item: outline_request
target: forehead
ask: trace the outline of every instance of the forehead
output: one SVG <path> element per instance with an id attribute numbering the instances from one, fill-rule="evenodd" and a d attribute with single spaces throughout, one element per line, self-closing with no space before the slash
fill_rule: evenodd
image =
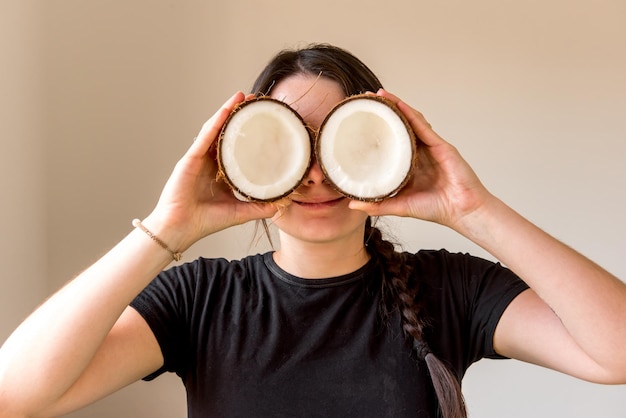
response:
<path id="1" fill-rule="evenodd" d="M 286 78 L 275 85 L 270 94 L 271 97 L 282 101 L 288 104 L 301 115 L 304 120 L 313 127 L 319 127 L 326 116 L 335 105 L 346 97 L 339 83 L 329 79 L 310 75 L 297 74 Z"/>

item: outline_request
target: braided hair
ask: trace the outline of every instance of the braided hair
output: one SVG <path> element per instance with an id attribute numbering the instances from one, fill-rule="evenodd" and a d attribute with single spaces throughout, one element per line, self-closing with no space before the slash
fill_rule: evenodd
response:
<path id="1" fill-rule="evenodd" d="M 423 305 L 420 301 L 420 283 L 413 276 L 410 266 L 406 261 L 406 254 L 397 251 L 392 243 L 384 239 L 380 230 L 374 226 L 372 220 L 368 217 L 365 227 L 364 241 L 370 255 L 378 262 L 382 273 L 383 315 L 389 315 L 394 310 L 401 312 L 403 332 L 413 341 L 413 347 L 418 360 L 426 363 L 437 396 L 442 418 L 466 418 L 467 414 L 459 380 L 455 376 L 436 356 L 430 349 L 424 336 L 427 323 L 427 316 Z M 349 96 L 369 91 L 374 92 L 382 88 L 382 84 L 373 72 L 361 61 L 346 50 L 327 44 L 312 44 L 301 49 L 283 50 L 273 57 L 254 82 L 252 92 L 257 96 L 268 95 L 275 84 L 291 75 L 302 74 L 318 76 L 335 81 L 343 88 L 345 95 Z"/>
<path id="2" fill-rule="evenodd" d="M 382 308 L 385 315 L 389 315 L 391 310 L 398 310 L 402 318 L 402 327 L 405 334 L 413 340 L 413 347 L 418 360 L 426 362 L 438 400 L 442 417 L 447 418 L 466 418 L 467 414 L 460 384 L 456 377 L 452 372 L 431 350 L 425 338 L 425 330 L 428 325 L 423 300 L 420 296 L 420 282 L 414 278 L 410 263 L 407 262 L 407 254 L 396 251 L 394 244 L 384 239 L 380 230 L 373 225 L 372 218 L 368 217 L 366 221 L 364 238 L 369 254 L 377 261 L 381 268 L 383 303 Z"/>

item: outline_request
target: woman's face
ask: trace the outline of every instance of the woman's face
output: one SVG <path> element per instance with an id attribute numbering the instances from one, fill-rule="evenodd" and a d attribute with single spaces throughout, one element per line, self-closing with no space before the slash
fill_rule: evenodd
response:
<path id="1" fill-rule="evenodd" d="M 293 238 L 313 242 L 328 242 L 347 239 L 362 245 L 365 220 L 367 216 L 364 212 L 355 211 L 348 208 L 349 199 L 341 195 L 328 184 L 317 162 L 313 161 L 311 168 L 300 187 L 288 197 L 292 204 L 279 211 L 273 220 L 283 234 L 287 234 Z M 288 104 L 299 113 L 306 123 L 316 131 L 332 108 L 346 97 L 339 84 L 331 80 L 309 75 L 293 75 L 276 84 L 272 90 L 271 96 Z"/>

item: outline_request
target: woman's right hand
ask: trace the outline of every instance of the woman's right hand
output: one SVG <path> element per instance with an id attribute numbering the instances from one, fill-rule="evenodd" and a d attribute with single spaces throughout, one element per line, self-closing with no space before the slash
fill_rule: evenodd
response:
<path id="1" fill-rule="evenodd" d="M 268 203 L 251 203 L 238 200 L 225 182 L 218 178 L 218 170 L 215 144 L 223 125 L 235 106 L 246 99 L 243 93 L 239 92 L 234 95 L 205 123 L 191 146 L 182 158 L 177 163 L 173 172 L 165 186 L 153 212 L 143 221 L 144 225 L 176 251 L 183 251 L 200 239 L 210 234 L 248 221 L 273 217 L 277 210 L 277 205 Z"/>

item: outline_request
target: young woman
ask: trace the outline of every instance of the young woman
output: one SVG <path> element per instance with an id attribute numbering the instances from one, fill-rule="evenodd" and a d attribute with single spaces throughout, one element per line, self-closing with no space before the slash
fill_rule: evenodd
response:
<path id="1" fill-rule="evenodd" d="M 326 416 L 461 417 L 466 413 L 457 388 L 468 366 L 483 357 L 509 357 L 545 366 L 589 381 L 626 384 L 626 287 L 620 280 L 534 226 L 487 191 L 456 149 L 436 134 L 422 115 L 385 89 L 365 65 L 346 51 L 329 45 L 314 45 L 301 50 L 281 52 L 270 62 L 253 87 L 254 94 L 266 94 L 290 104 L 314 130 L 337 103 L 351 94 L 371 92 L 391 99 L 406 116 L 421 143 L 419 163 L 409 182 L 397 196 L 379 203 L 352 201 L 330 188 L 316 162 L 298 189 L 278 205 L 240 202 L 219 179 L 212 145 L 232 108 L 246 97 L 237 92 L 203 127 L 196 140 L 176 166 L 153 212 L 111 251 L 49 299 L 16 330 L 0 351 L 0 417 L 51 417 L 71 412 L 139 379 L 150 379 L 165 371 L 177 372 L 188 389 L 189 416 Z M 393 215 L 438 222 L 469 238 L 510 268 L 474 257 L 442 251 L 396 252 L 375 227 L 374 216 Z M 164 271 L 174 256 L 205 236 L 237 224 L 270 218 L 279 230 L 280 246 L 276 251 L 239 260 L 203 259 Z"/>

